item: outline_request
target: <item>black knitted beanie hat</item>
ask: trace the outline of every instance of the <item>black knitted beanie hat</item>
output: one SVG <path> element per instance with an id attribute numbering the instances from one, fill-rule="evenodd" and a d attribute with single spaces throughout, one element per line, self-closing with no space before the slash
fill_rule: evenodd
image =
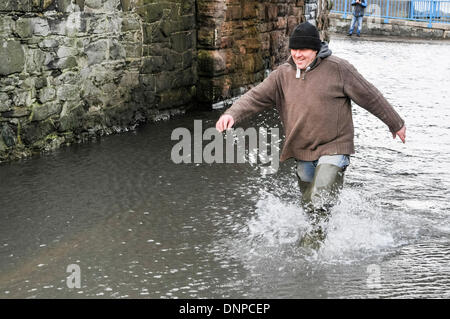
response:
<path id="1" fill-rule="evenodd" d="M 292 34 L 289 39 L 289 49 L 311 49 L 319 51 L 321 47 L 321 42 L 320 38 L 319 33 L 316 27 L 308 22 L 305 22 L 298 25 L 294 30 Z"/>

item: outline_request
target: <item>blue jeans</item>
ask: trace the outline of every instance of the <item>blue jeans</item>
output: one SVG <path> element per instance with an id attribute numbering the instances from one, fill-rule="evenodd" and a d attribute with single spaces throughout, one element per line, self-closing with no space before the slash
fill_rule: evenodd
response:
<path id="1" fill-rule="evenodd" d="M 350 155 L 322 155 L 318 160 L 312 161 L 306 161 L 296 160 L 297 163 L 296 168 L 296 172 L 301 181 L 306 182 L 312 182 L 314 175 L 316 167 L 321 164 L 330 164 L 335 165 L 345 170 L 345 169 L 350 163 Z"/>
<path id="2" fill-rule="evenodd" d="M 363 16 L 359 17 L 355 17 L 353 14 L 351 24 L 349 32 L 349 34 L 352 34 L 355 26 L 355 25 L 356 20 L 358 25 L 357 28 L 357 34 L 359 35 L 361 33 L 363 18 Z"/>

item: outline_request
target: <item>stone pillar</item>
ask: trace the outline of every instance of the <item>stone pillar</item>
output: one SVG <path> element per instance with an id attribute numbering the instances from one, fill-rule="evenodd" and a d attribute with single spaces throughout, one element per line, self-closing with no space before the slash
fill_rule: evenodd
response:
<path id="1" fill-rule="evenodd" d="M 316 25 L 318 29 L 322 40 L 328 42 L 330 41 L 329 30 L 330 21 L 329 16 L 331 8 L 332 10 L 333 5 L 333 1 L 331 0 L 314 0 L 318 2 L 317 3 L 316 22 Z"/>

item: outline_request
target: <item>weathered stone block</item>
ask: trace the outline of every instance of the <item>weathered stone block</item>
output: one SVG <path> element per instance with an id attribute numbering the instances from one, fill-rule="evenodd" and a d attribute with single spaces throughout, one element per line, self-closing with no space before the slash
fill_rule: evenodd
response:
<path id="1" fill-rule="evenodd" d="M 62 132 L 67 131 L 71 131 L 76 130 L 81 127 L 82 123 L 82 119 L 85 112 L 82 103 L 70 102 L 66 102 L 63 106 L 57 126 L 58 131 Z"/>
<path id="2" fill-rule="evenodd" d="M 156 86 L 155 88 L 156 92 L 157 93 L 163 91 L 168 90 L 174 87 L 174 84 L 173 84 L 175 80 L 179 74 L 174 72 L 162 72 L 162 73 L 158 75 L 158 77 L 155 82 Z"/>
<path id="3" fill-rule="evenodd" d="M 15 106 L 30 106 L 34 97 L 35 91 L 28 88 L 24 88 L 20 90 L 16 88 L 15 93 L 13 96 L 13 102 Z"/>
<path id="4" fill-rule="evenodd" d="M 119 87 L 121 88 L 125 88 L 127 89 L 137 87 L 139 84 L 139 73 L 137 72 L 127 72 L 121 77 Z"/>
<path id="5" fill-rule="evenodd" d="M 134 103 L 135 101 L 136 105 L 142 105 L 148 108 L 149 108 L 153 107 L 156 99 L 154 91 L 145 87 L 137 87 L 133 92 L 133 101 Z"/>
<path id="6" fill-rule="evenodd" d="M 236 20 L 238 20 L 242 18 L 242 9 L 240 5 L 236 6 L 228 6 L 226 10 L 225 17 L 225 21 Z"/>
<path id="7" fill-rule="evenodd" d="M 141 70 L 142 73 L 146 74 L 157 73 L 163 70 L 163 57 L 161 56 L 154 56 L 152 57 L 148 57 L 143 59 L 143 64 Z"/>
<path id="8" fill-rule="evenodd" d="M 227 66 L 226 63 L 226 58 L 223 52 L 215 50 L 198 50 L 198 68 L 200 73 L 209 77 L 210 77 L 222 74 L 225 72 Z"/>
<path id="9" fill-rule="evenodd" d="M 256 3 L 251 2 L 249 3 L 245 3 L 243 8 L 242 17 L 244 19 L 252 19 L 257 17 L 257 7 Z"/>
<path id="10" fill-rule="evenodd" d="M 31 37 L 33 33 L 33 29 L 31 24 L 31 20 L 28 18 L 20 18 L 16 21 L 15 26 L 15 31 L 19 37 L 23 38 L 27 38 Z"/>
<path id="11" fill-rule="evenodd" d="M 55 39 L 45 39 L 40 42 L 39 42 L 38 46 L 43 49 L 50 50 L 52 50 L 58 48 L 59 44 L 59 42 Z"/>
<path id="12" fill-rule="evenodd" d="M 123 49 L 124 47 L 125 53 L 125 58 L 128 59 L 136 59 L 141 57 L 142 55 L 142 47 L 141 45 L 131 44 L 124 44 Z"/>
<path id="13" fill-rule="evenodd" d="M 2 156 L 1 156 L 2 154 L 1 153 L 6 152 L 8 148 L 8 146 L 4 143 L 3 138 L 2 139 L 0 134 L 0 159 L 5 159 L 1 157 L 4 157 Z"/>
<path id="14" fill-rule="evenodd" d="M 137 9 L 137 13 L 143 18 L 146 23 L 151 23 L 160 20 L 163 16 L 163 10 L 168 7 L 167 6 L 163 4 L 159 3 L 154 3 L 144 6 L 140 7 Z"/>
<path id="15" fill-rule="evenodd" d="M 180 16 L 180 23 L 178 24 L 180 32 L 181 31 L 188 30 L 192 30 L 197 29 L 196 24 L 196 18 L 194 14 L 190 15 Z"/>
<path id="16" fill-rule="evenodd" d="M 98 41 L 93 43 L 89 45 L 85 48 L 85 54 L 87 55 L 88 59 L 88 65 L 91 66 L 91 65 L 100 63 L 106 60 L 107 56 L 108 49 L 108 45 L 107 40 L 100 40 Z"/>
<path id="17" fill-rule="evenodd" d="M 198 46 L 208 48 L 212 48 L 216 47 L 216 44 L 215 29 L 202 28 L 198 30 Z M 222 39 L 224 38 L 223 36 Z"/>
<path id="18" fill-rule="evenodd" d="M 69 6 L 71 6 L 72 2 L 72 0 L 56 0 L 57 8 L 58 11 L 61 12 L 68 12 Z M 90 0 L 86 0 L 88 1 Z"/>
<path id="19" fill-rule="evenodd" d="M 59 69 L 63 70 L 70 69 L 77 67 L 78 65 L 76 58 L 72 56 L 70 56 L 65 58 L 59 59 L 59 61 L 57 63 Z"/>
<path id="20" fill-rule="evenodd" d="M 24 66 L 25 60 L 24 52 L 21 44 L 17 41 L 12 40 L 8 40 L 3 42 L 0 46 L 0 61 L 2 61 L 0 64 L 0 75 L 7 75 L 18 72 L 22 71 Z"/>
<path id="21" fill-rule="evenodd" d="M 287 18 L 285 17 L 278 17 L 276 25 L 277 30 L 278 29 L 286 29 L 287 25 Z"/>
<path id="22" fill-rule="evenodd" d="M 133 9 L 134 5 L 133 0 L 120 0 L 122 10 L 125 11 L 131 11 Z"/>
<path id="23" fill-rule="evenodd" d="M 278 6 L 275 4 L 271 4 L 267 6 L 268 19 L 271 20 L 276 20 L 278 16 Z"/>
<path id="24" fill-rule="evenodd" d="M 74 14 L 75 21 L 70 25 L 72 25 L 73 33 L 85 32 L 89 34 L 99 34 L 106 35 L 104 34 L 116 35 L 120 34 L 120 32 L 122 25 L 121 18 L 120 20 L 117 16 L 113 17 L 107 17 L 106 15 L 100 14 L 90 15 L 89 18 L 78 18 L 76 14 Z"/>
<path id="25" fill-rule="evenodd" d="M 155 90 L 156 78 L 156 76 L 155 75 L 145 74 L 140 74 L 139 77 L 139 83 L 143 86 L 147 88 L 148 90 L 153 91 Z"/>
<path id="26" fill-rule="evenodd" d="M 194 57 L 193 50 L 189 50 L 191 51 L 184 52 L 182 56 L 182 68 L 184 69 L 188 67 L 192 66 L 194 59 Z"/>
<path id="27" fill-rule="evenodd" d="M 192 48 L 194 47 L 194 40 L 193 33 L 191 32 L 183 32 L 179 33 L 176 33 L 171 35 L 171 45 L 174 50 L 178 52 L 182 52 Z"/>
<path id="28" fill-rule="evenodd" d="M 162 25 L 164 28 L 164 24 L 158 23 L 152 23 L 154 24 L 149 24 L 145 26 L 144 31 L 144 44 L 149 44 L 161 42 L 170 42 L 170 37 L 166 36 L 165 32 L 170 32 L 166 30 L 161 29 Z"/>
<path id="29" fill-rule="evenodd" d="M 55 128 L 52 121 L 45 121 L 43 122 L 33 122 L 27 123 L 22 127 L 21 132 L 21 139 L 25 145 L 30 145 L 43 138 L 49 134 L 54 131 Z"/>
<path id="30" fill-rule="evenodd" d="M 82 79 L 80 73 L 76 70 L 72 71 L 66 71 L 57 77 L 52 85 L 57 86 L 59 86 L 63 84 L 68 84 L 77 85 L 81 83 Z M 94 75 L 95 71 L 91 70 Z"/>
<path id="31" fill-rule="evenodd" d="M 89 105 L 98 105 L 103 103 L 101 99 L 102 93 L 100 89 L 92 83 L 92 81 L 87 80 L 83 82 L 82 91 L 82 97 L 85 102 Z"/>
<path id="32" fill-rule="evenodd" d="M 33 105 L 32 110 L 31 121 L 40 121 L 45 119 L 53 115 L 58 114 L 61 112 L 62 108 L 62 104 L 59 102 L 52 102 L 50 103 L 46 103 L 42 105 L 41 104 L 37 104 Z"/>
<path id="33" fill-rule="evenodd" d="M 2 113 L 2 117 L 7 118 L 16 118 L 27 117 L 31 112 L 29 109 L 20 107 L 15 107 L 10 111 L 9 111 Z"/>
<path id="34" fill-rule="evenodd" d="M 122 21 L 122 32 L 140 30 L 141 26 L 141 24 L 139 20 L 138 20 L 134 17 L 129 16 L 131 17 L 126 16 Z"/>
<path id="35" fill-rule="evenodd" d="M 45 63 L 44 62 L 45 67 L 49 70 L 54 70 L 54 73 L 51 74 L 57 76 L 60 72 L 58 64 L 57 65 L 58 60 L 56 57 L 50 54 L 46 56 Z M 29 72 L 37 72 L 41 69 L 36 69 L 37 66 L 32 62 L 28 62 L 30 63 L 27 63 L 27 70 L 29 70 Z"/>
<path id="36" fill-rule="evenodd" d="M 217 1 L 213 2 L 209 0 L 197 0 L 198 16 L 199 14 L 199 21 L 204 21 L 206 17 L 207 18 L 223 19 L 225 17 L 225 13 L 227 9 L 226 3 L 222 1 Z"/>
<path id="37" fill-rule="evenodd" d="M 102 7 L 102 0 L 85 0 L 84 6 L 94 9 L 98 9 Z"/>
<path id="38" fill-rule="evenodd" d="M 224 75 L 209 79 L 200 77 L 198 82 L 197 99 L 202 102 L 211 103 L 217 102 L 218 100 L 222 100 L 224 96 L 230 96 L 229 94 L 231 86 L 231 82 L 228 76 Z"/>
<path id="39" fill-rule="evenodd" d="M 135 116 L 137 115 L 136 104 L 126 104 L 122 103 L 122 104 L 115 105 L 104 109 L 104 119 L 105 123 L 109 126 L 115 126 L 122 127 L 129 126 L 135 122 Z M 142 104 L 148 107 L 154 99 L 151 95 L 140 100 L 141 104 Z"/>
<path id="40" fill-rule="evenodd" d="M 29 0 L 2 0 L 0 3 L 0 11 L 20 11 L 24 12 L 32 10 L 31 9 L 31 8 Z"/>
<path id="41" fill-rule="evenodd" d="M 17 140 L 16 135 L 16 134 L 14 131 L 8 124 L 4 123 L 1 128 L 0 134 L 1 134 L 2 139 L 7 147 L 11 147 L 15 145 Z"/>
<path id="42" fill-rule="evenodd" d="M 171 35 L 173 28 L 174 30 L 174 26 L 173 22 L 167 20 L 163 20 L 159 25 L 160 31 L 164 37 L 167 37 Z"/>
<path id="43" fill-rule="evenodd" d="M 0 112 L 10 111 L 11 109 L 12 102 L 8 94 L 0 92 Z"/>
<path id="44" fill-rule="evenodd" d="M 181 72 L 177 72 L 177 76 L 173 82 L 173 86 L 174 88 L 179 87 L 187 87 L 191 86 L 196 83 L 197 79 L 197 76 L 196 71 L 190 68 L 191 69 L 186 69 Z"/>
<path id="45" fill-rule="evenodd" d="M 35 89 L 37 89 L 37 90 L 42 88 L 46 86 L 47 84 L 47 79 L 44 77 L 39 77 L 35 79 Z"/>
<path id="46" fill-rule="evenodd" d="M 5 77 L 0 77 L 0 92 L 10 92 L 15 90 L 17 85 L 19 85 L 19 81 L 17 78 Z"/>
<path id="47" fill-rule="evenodd" d="M 62 46 L 58 48 L 57 53 L 58 58 L 63 58 L 71 56 L 73 56 L 77 55 L 78 51 L 77 49 L 73 47 Z"/>
<path id="48" fill-rule="evenodd" d="M 45 36 L 47 36 L 50 32 L 50 27 L 47 19 L 46 19 L 38 17 L 36 18 L 32 18 L 31 21 L 31 26 L 34 35 Z"/>
<path id="49" fill-rule="evenodd" d="M 33 73 L 37 74 L 41 72 L 42 68 L 42 66 L 50 62 L 50 60 L 53 60 L 53 56 L 49 61 L 45 61 L 48 53 L 46 53 L 39 49 L 30 49 L 32 50 L 28 50 L 25 59 L 25 71 L 28 73 Z"/>
<path id="50" fill-rule="evenodd" d="M 112 60 L 124 59 L 126 56 L 125 48 L 117 41 L 116 40 L 112 40 L 109 47 L 109 58 Z"/>
<path id="51" fill-rule="evenodd" d="M 55 99 L 56 95 L 56 91 L 54 88 L 50 87 L 44 87 L 46 88 L 42 88 L 39 93 L 39 100 L 41 103 L 45 103 Z"/>
<path id="52" fill-rule="evenodd" d="M 192 94 L 192 90 L 185 88 L 180 88 L 174 89 L 168 91 L 162 92 L 158 95 L 158 99 L 156 105 L 157 109 L 162 109 L 175 107 L 187 104 L 191 101 L 193 97 Z"/>
<path id="53" fill-rule="evenodd" d="M 186 1 L 181 1 L 180 12 L 181 15 L 184 15 L 193 14 L 195 10 L 195 0 L 184 0 Z"/>
<path id="54" fill-rule="evenodd" d="M 66 101 L 75 101 L 79 100 L 80 96 L 80 91 L 78 86 L 74 85 L 66 84 L 67 85 L 63 85 L 57 89 L 57 97 L 59 100 Z"/>
<path id="55" fill-rule="evenodd" d="M 7 38 L 9 38 L 14 29 L 14 20 L 9 16 L 2 16 L 2 18 L 0 20 L 0 36 Z"/>

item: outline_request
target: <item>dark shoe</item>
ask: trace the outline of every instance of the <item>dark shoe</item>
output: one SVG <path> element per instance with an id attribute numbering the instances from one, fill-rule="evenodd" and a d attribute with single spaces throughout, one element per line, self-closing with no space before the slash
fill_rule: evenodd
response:
<path id="1" fill-rule="evenodd" d="M 352 33 L 348 33 L 347 36 L 352 36 Z"/>
<path id="2" fill-rule="evenodd" d="M 360 34 L 357 34 L 357 37 L 360 37 Z"/>

